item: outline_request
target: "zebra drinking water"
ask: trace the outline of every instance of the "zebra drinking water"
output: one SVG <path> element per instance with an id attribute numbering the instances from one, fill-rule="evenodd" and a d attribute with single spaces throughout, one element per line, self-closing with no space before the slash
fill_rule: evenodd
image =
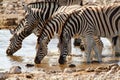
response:
<path id="1" fill-rule="evenodd" d="M 60 38 L 59 37 L 61 34 L 63 26 L 66 21 L 69 17 L 69 16 L 72 12 L 77 11 L 81 9 L 81 7 L 75 7 L 75 5 L 73 6 L 74 8 L 69 9 L 71 7 L 67 7 L 68 9 L 66 9 L 66 11 L 59 13 L 58 12 L 56 16 L 56 14 L 54 15 L 53 13 L 53 17 L 52 17 L 49 19 L 48 20 L 40 35 L 39 34 L 38 43 L 39 41 L 38 45 L 39 43 L 38 49 L 35 60 L 35 63 L 41 63 L 42 59 L 46 56 L 48 52 L 47 51 L 47 46 L 49 42 L 56 33 L 59 39 L 59 43 L 58 46 L 60 50 L 61 51 L 62 51 L 62 42 Z M 97 36 L 95 39 L 97 44 L 101 47 L 100 49 L 102 52 L 103 45 L 101 41 Z M 68 52 L 67 54 L 63 54 L 61 53 L 60 56 L 67 56 L 70 52 L 71 54 L 71 40 L 69 40 L 68 45 L 69 45 Z M 64 64 L 66 61 L 66 59 L 63 60 L 59 59 L 59 63 L 62 64 Z M 71 10 L 72 9 L 74 10 Z"/>
<path id="2" fill-rule="evenodd" d="M 51 17 L 52 14 L 58 10 L 59 13 L 59 10 L 63 10 L 63 11 L 65 10 L 67 6 L 65 7 L 60 7 L 60 5 L 55 2 L 39 2 L 39 9 L 32 8 L 30 9 L 29 7 L 25 6 L 26 11 L 26 15 L 24 20 L 23 21 L 23 22 L 22 21 L 21 21 L 23 24 L 24 25 L 19 25 L 25 27 L 23 28 L 17 27 L 21 29 L 17 29 L 16 27 L 15 31 L 16 30 L 13 36 L 10 40 L 10 44 L 6 52 L 8 56 L 9 55 L 13 55 L 13 53 L 14 53 L 21 48 L 22 43 L 23 39 L 32 33 L 32 32 L 36 32 L 37 29 L 39 29 L 40 31 L 38 31 L 38 32 L 42 31 L 40 30 L 40 27 L 44 27 L 42 26 L 44 25 L 46 20 Z M 36 5 L 35 2 L 34 4 Z M 32 6 L 35 7 L 37 6 Z M 26 23 L 23 23 L 24 22 L 25 22 Z"/>
<path id="3" fill-rule="evenodd" d="M 62 42 L 63 49 L 62 54 L 67 54 L 68 52 L 67 47 L 70 47 L 67 45 L 69 41 L 72 37 L 79 36 L 85 36 L 87 44 L 86 47 L 86 55 L 88 64 L 90 61 L 91 63 L 91 54 L 90 54 L 92 49 L 94 49 L 95 52 L 97 57 L 98 57 L 98 61 L 101 62 L 102 60 L 100 53 L 100 51 L 98 50 L 95 42 L 93 36 L 104 37 L 110 38 L 120 34 L 120 28 L 119 30 L 120 20 L 120 5 L 118 4 L 119 5 L 114 5 L 99 7 L 101 6 L 93 7 L 85 7 L 80 10 L 81 11 L 74 12 L 72 13 L 65 23 L 63 27 L 64 27 L 62 31 L 61 37 L 63 44 Z M 64 57 L 60 56 L 62 57 L 60 58 L 64 60 Z"/>

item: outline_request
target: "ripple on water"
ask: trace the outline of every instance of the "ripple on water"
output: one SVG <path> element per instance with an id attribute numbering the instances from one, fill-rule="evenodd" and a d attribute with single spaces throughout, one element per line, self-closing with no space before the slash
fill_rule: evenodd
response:
<path id="1" fill-rule="evenodd" d="M 111 49 L 110 47 L 111 45 L 108 40 L 108 43 L 105 38 L 102 39 L 105 44 L 104 43 L 104 48 L 103 55 L 106 57 L 103 57 L 103 63 L 99 64 L 99 63 L 86 64 L 83 60 L 83 58 L 81 56 L 82 53 L 81 52 L 78 48 L 74 48 L 73 44 L 72 47 L 72 55 L 77 55 L 75 56 L 69 56 L 67 61 L 68 61 L 67 64 L 63 65 L 59 65 L 58 63 L 59 55 L 57 46 L 58 40 L 59 39 L 55 39 L 57 38 L 51 40 L 48 46 L 48 56 L 45 57 L 40 65 L 36 65 L 32 67 L 28 68 L 24 65 L 29 64 L 34 64 L 34 58 L 36 54 L 35 45 L 36 45 L 36 41 L 37 39 L 35 35 L 33 34 L 26 38 L 23 42 L 22 48 L 13 55 L 15 56 L 10 57 L 6 56 L 6 52 L 5 54 L 7 48 L 9 44 L 9 40 L 11 36 L 12 36 L 8 30 L 0 30 L 0 72 L 9 70 L 10 67 L 15 66 L 19 66 L 21 67 L 23 72 L 26 71 L 32 71 L 38 69 L 38 70 L 42 68 L 46 69 L 47 70 L 63 70 L 63 72 L 66 67 L 69 67 L 70 64 L 74 64 L 77 66 L 75 67 L 86 68 L 91 66 L 96 67 L 99 65 L 103 65 L 107 64 L 116 63 L 120 64 L 120 60 L 119 57 L 116 58 L 108 56 L 113 51 L 109 50 Z M 73 38 L 72 41 L 73 43 Z M 107 55 L 105 54 L 108 53 Z"/>

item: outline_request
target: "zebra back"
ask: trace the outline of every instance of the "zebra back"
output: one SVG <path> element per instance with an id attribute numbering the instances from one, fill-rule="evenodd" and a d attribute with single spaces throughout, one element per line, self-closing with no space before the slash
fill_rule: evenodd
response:
<path id="1" fill-rule="evenodd" d="M 49 15 L 52 15 L 53 13 L 52 11 L 56 11 L 58 7 L 60 7 L 63 4 L 61 2 L 63 2 L 64 1 L 64 4 L 67 4 L 68 5 L 78 4 L 78 3 L 81 3 L 82 4 L 82 0 L 63 0 L 63 1 L 62 0 L 59 1 L 59 0 L 41 0 L 41 2 L 34 2 L 34 3 L 30 3 L 27 6 L 31 8 L 38 8 L 38 9 L 42 9 L 44 11 L 44 13 L 46 13 L 47 14 L 47 11 L 51 12 L 51 14 L 49 13 Z M 23 22 L 20 22 L 18 25 L 15 29 L 12 29 L 10 30 L 12 32 L 12 34 L 16 33 L 17 31 L 24 27 L 23 25 L 20 24 L 25 24 L 23 23 L 24 22 L 24 19 L 23 19 Z M 49 6 L 50 6 L 50 4 L 53 5 L 53 8 L 50 9 Z M 39 28 L 35 29 L 34 31 L 37 30 L 38 32 Z M 65 10 L 62 8 L 58 10 Z M 54 6 L 55 4 L 57 4 L 57 6 Z M 38 34 L 35 32 L 35 34 Z M 76 3 L 77 1 L 78 3 Z M 51 4 L 52 2 L 53 4 Z M 54 9 L 56 7 L 56 9 Z M 57 11 L 58 13 L 59 11 Z M 66 2 L 65 1 L 66 1 Z M 66 6 L 66 5 L 65 5 Z M 53 9 L 54 9 L 54 10 Z M 50 11 L 49 10 L 50 10 Z M 46 19 L 47 19 L 47 18 Z M 22 20 L 21 20 L 22 21 Z M 38 25 L 39 26 L 39 25 Z M 38 30 L 37 29 L 38 29 Z"/>
<path id="2" fill-rule="evenodd" d="M 59 37 L 60 35 L 61 34 L 63 25 L 71 13 L 75 11 L 79 11 L 81 8 L 81 6 L 77 5 L 73 5 L 69 6 L 63 6 L 58 9 L 52 16 L 52 17 L 47 20 L 43 29 L 40 35 L 41 39 L 43 37 L 44 39 L 45 35 L 48 36 L 49 40 L 47 41 L 51 41 L 50 40 L 54 35 L 55 33 L 58 34 Z"/>
<path id="3" fill-rule="evenodd" d="M 38 49 L 35 60 L 35 62 L 40 62 L 44 56 L 42 55 L 45 54 L 43 55 L 47 54 L 47 45 L 51 39 L 56 33 L 58 37 L 59 36 L 61 35 L 63 25 L 71 13 L 80 9 L 82 7 L 78 5 L 71 5 L 73 6 L 69 6 L 65 7 L 67 6 L 61 7 L 56 11 L 57 12 L 53 14 L 52 17 L 47 20 L 45 25 L 40 35 L 39 34 L 38 43 L 39 41 L 38 45 L 39 43 Z M 60 40 L 59 45 L 60 46 L 58 46 L 61 52 L 62 48 L 61 44 L 62 44 Z M 69 52 L 71 51 L 71 45 L 69 48 L 70 51 Z M 61 64 L 61 61 L 65 62 L 63 61 L 65 60 L 61 60 L 60 61 Z M 70 43 L 72 42 L 70 41 L 69 41 Z M 63 56 L 62 54 L 61 56 Z"/>
<path id="4" fill-rule="evenodd" d="M 101 56 L 99 52 L 98 47 L 97 48 L 94 38 L 93 40 L 93 36 L 105 37 L 109 37 L 108 38 L 112 36 L 112 37 L 120 34 L 120 28 L 119 30 L 120 20 L 120 5 L 109 5 L 111 6 L 106 6 L 100 7 L 102 6 L 92 7 L 83 7 L 80 11 L 76 12 L 73 12 L 65 23 L 64 26 L 63 30 L 62 31 L 61 39 L 62 39 L 64 43 L 63 45 L 64 49 L 63 47 L 63 52 L 61 53 L 68 53 L 67 48 L 68 46 L 67 45 L 70 38 L 71 40 L 71 37 L 73 37 L 77 35 L 77 36 L 81 36 L 82 35 L 86 37 L 87 43 L 87 47 L 86 51 L 87 57 L 87 62 L 91 62 L 90 54 L 92 49 L 94 49 L 95 52 L 97 56 L 99 62 L 101 62 Z"/>
<path id="5" fill-rule="evenodd" d="M 36 2 L 55 2 L 61 5 L 62 6 L 75 5 L 73 4 L 83 5 L 83 0 L 39 0 Z M 32 3 L 36 3 L 34 2 L 29 2 Z"/>

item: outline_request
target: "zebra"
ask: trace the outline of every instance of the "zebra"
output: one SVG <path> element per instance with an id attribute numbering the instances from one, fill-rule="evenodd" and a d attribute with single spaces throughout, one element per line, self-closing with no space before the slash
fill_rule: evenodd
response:
<path id="1" fill-rule="evenodd" d="M 83 0 L 75 0 L 73 1 L 73 0 L 66 0 L 64 1 L 64 0 L 61 0 L 59 1 L 59 0 L 55 0 L 55 1 L 54 0 L 43 0 L 45 2 L 45 1 L 47 2 L 48 1 L 51 2 L 52 1 L 60 4 L 60 5 L 63 5 L 66 4 L 66 5 L 73 5 L 73 4 L 77 4 L 77 3 L 83 5 Z M 26 6 L 31 7 L 31 8 L 41 8 L 43 5 L 41 5 L 41 2 L 31 3 Z M 13 31 L 11 31 L 13 34 L 24 27 L 24 25 L 22 25 L 22 23 L 24 24 L 24 20 L 23 20 L 23 23 L 22 20 L 21 20 L 20 24 Z M 33 31 L 35 33 L 35 35 L 37 35 L 38 36 L 39 35 L 39 30 L 42 28 L 40 26 Z M 115 48 L 119 48 L 118 44 L 114 45 L 115 46 Z M 115 38 L 113 38 L 113 43 L 114 43 L 114 40 Z M 64 4 L 60 2 L 64 2 Z M 114 50 L 118 52 L 118 50 Z M 76 2 L 78 2 L 76 3 Z M 66 1 L 66 2 L 65 1 Z M 41 25 L 42 25 L 42 24 Z M 118 41 L 118 40 L 117 40 Z M 117 47 L 116 46 L 117 46 Z"/>
<path id="2" fill-rule="evenodd" d="M 35 1 L 32 1 L 32 3 L 35 2 L 42 2 L 40 1 L 49 2 L 55 2 L 61 5 L 62 6 L 75 5 L 73 4 L 83 5 L 83 0 L 39 0 Z M 28 3 L 29 3 L 29 2 L 28 1 Z M 30 3 L 31 3 L 31 2 L 30 1 Z"/>
<path id="3" fill-rule="evenodd" d="M 102 6 L 92 7 L 84 7 L 79 11 L 73 12 L 70 16 L 66 21 L 64 25 L 63 24 L 63 28 L 60 38 L 62 41 L 62 51 L 61 53 L 66 55 L 67 54 L 69 50 L 68 49 L 69 46 L 67 45 L 69 41 L 72 37 L 79 36 L 85 36 L 86 42 L 87 43 L 86 48 L 86 53 L 87 63 L 91 63 L 91 53 L 90 55 L 92 48 L 93 48 L 98 58 L 98 61 L 101 62 L 102 62 L 102 59 L 100 54 L 98 53 L 100 52 L 97 48 L 95 41 L 93 38 L 93 36 L 104 37 L 110 38 L 120 34 L 120 28 L 119 30 L 120 20 L 120 4 L 116 5 L 112 4 L 114 5 L 105 6 L 101 7 Z M 60 58 L 64 60 L 64 57 L 62 57 Z"/>
<path id="4" fill-rule="evenodd" d="M 24 28 L 22 28 L 18 31 L 15 32 L 10 40 L 10 43 L 6 51 L 7 55 L 10 56 L 8 55 L 13 55 L 13 53 L 14 53 L 21 48 L 22 43 L 23 39 L 30 35 L 35 30 L 38 23 L 40 26 L 37 27 L 37 28 L 44 25 L 46 20 L 51 17 L 51 15 L 55 12 L 60 9 L 62 10 L 60 5 L 55 2 L 39 2 L 39 6 L 37 2 L 36 5 L 35 3 L 27 4 L 34 7 L 37 7 L 35 8 L 29 8 L 28 6 L 24 5 L 24 8 L 26 11 L 25 21 Z M 38 7 L 40 8 L 36 9 Z M 41 31 L 40 29 L 39 33 Z M 65 9 L 64 7 L 63 10 Z M 31 5 L 33 4 L 35 5 Z M 36 23 L 37 23 L 36 25 L 35 23 Z M 39 21 L 36 21 L 37 20 Z"/>
<path id="5" fill-rule="evenodd" d="M 39 36 L 38 41 L 39 43 L 38 48 L 34 62 L 38 64 L 41 63 L 42 59 L 47 55 L 47 46 L 49 42 L 56 33 L 58 37 L 59 38 L 59 35 L 60 37 L 62 31 L 63 25 L 69 16 L 72 12 L 77 11 L 81 9 L 81 7 L 77 8 L 76 7 L 72 9 L 74 9 L 75 10 L 70 10 L 73 8 L 69 9 L 69 6 L 68 8 L 67 6 L 68 10 L 67 8 L 66 11 L 59 13 L 58 12 L 56 16 L 56 12 L 54 17 L 54 13 L 52 17 L 53 18 L 48 19 L 46 24 L 45 25 L 45 26 L 42 31 L 40 35 Z M 99 37 L 94 37 L 94 40 L 95 38 L 97 44 L 98 44 L 99 47 L 100 45 L 100 50 L 102 51 L 103 44 L 100 39 Z M 69 40 L 68 44 L 69 42 L 68 54 L 64 55 L 61 53 L 60 56 L 60 57 L 68 55 L 71 51 L 71 40 Z M 60 50 L 61 51 L 62 51 L 62 45 L 61 47 L 62 41 L 59 39 L 59 42 L 58 47 Z M 64 64 L 66 61 L 66 59 L 64 59 L 64 60 L 60 58 L 59 61 L 60 64 Z"/>
<path id="6" fill-rule="evenodd" d="M 82 6 L 83 6 L 83 0 L 41 0 L 41 2 L 28 3 L 30 4 L 26 5 L 31 8 L 34 8 L 43 9 L 43 11 L 49 11 L 50 8 L 49 9 L 50 4 L 48 3 L 54 2 L 54 4 L 52 4 L 53 6 L 51 6 L 51 8 L 55 8 L 53 7 L 57 8 L 52 10 L 55 11 L 60 7 L 63 6 L 66 6 L 78 4 Z M 9 31 L 13 34 L 18 31 L 25 26 L 21 25 L 23 26 L 19 26 L 19 25 L 24 24 L 25 20 L 23 19 L 22 19 L 16 28 L 12 30 Z M 64 10 L 64 7 L 60 9 L 58 10 Z M 25 5 L 22 1 L 22 5 L 24 6 Z M 58 4 L 58 6 L 54 6 L 56 4 Z M 48 15 L 54 14 L 52 13 Z M 46 4 L 47 3 L 49 4 Z M 44 5 L 45 4 L 47 5 Z M 47 6 L 48 6 L 48 7 L 47 8 Z M 51 12 L 52 12 L 52 11 L 51 10 Z M 62 11 L 60 11 L 60 12 L 61 12 Z M 44 17 L 45 17 L 45 16 L 44 15 Z M 45 21 L 45 18 L 44 19 Z"/>

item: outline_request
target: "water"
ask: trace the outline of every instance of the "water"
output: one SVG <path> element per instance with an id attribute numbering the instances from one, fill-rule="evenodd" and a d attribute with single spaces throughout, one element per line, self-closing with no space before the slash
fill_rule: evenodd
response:
<path id="1" fill-rule="evenodd" d="M 29 64 L 34 64 L 34 58 L 36 54 L 36 49 L 35 51 L 37 37 L 33 34 L 32 34 L 23 41 L 23 44 L 21 49 L 15 53 L 14 52 L 14 56 L 11 57 L 7 56 L 6 55 L 6 50 L 9 44 L 9 40 L 11 36 L 12 36 L 8 30 L 0 30 L 0 72 L 2 72 L 9 71 L 10 67 L 14 66 L 18 66 L 22 67 L 22 70 L 23 72 L 28 71 L 33 71 L 37 70 L 41 68 L 43 68 L 47 70 L 56 69 L 60 69 L 60 70 L 65 68 L 68 67 L 69 64 L 73 63 L 77 65 L 77 67 L 81 67 L 85 68 L 86 67 L 91 66 L 95 67 L 99 65 L 103 65 L 107 63 L 108 64 L 112 63 L 116 63 L 120 64 L 120 60 L 118 56 L 118 58 L 111 57 L 107 55 L 112 55 L 112 50 L 110 42 L 105 38 L 102 38 L 102 40 L 104 43 L 104 49 L 102 55 L 106 55 L 106 57 L 103 58 L 103 63 L 99 64 L 100 63 L 94 63 L 89 65 L 83 62 L 83 58 L 79 56 L 79 54 L 80 56 L 83 52 L 79 51 L 81 50 L 77 48 L 74 48 L 73 44 L 72 47 L 72 53 L 70 54 L 74 55 L 78 55 L 78 56 L 70 56 L 69 55 L 67 64 L 62 66 L 58 64 L 58 60 L 59 56 L 58 48 L 57 47 L 58 39 L 55 39 L 57 38 L 51 40 L 48 46 L 48 55 L 43 59 L 41 64 L 39 65 L 35 65 L 35 66 L 31 68 L 28 68 L 24 65 Z M 72 41 L 73 43 L 73 40 Z"/>

